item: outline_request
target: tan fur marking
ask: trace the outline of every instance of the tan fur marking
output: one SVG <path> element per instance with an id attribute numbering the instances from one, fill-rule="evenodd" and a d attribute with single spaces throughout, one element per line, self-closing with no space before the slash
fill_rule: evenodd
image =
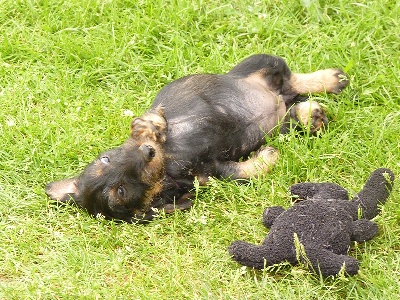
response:
<path id="1" fill-rule="evenodd" d="M 202 175 L 198 175 L 197 178 L 198 182 L 200 186 L 205 186 L 209 180 L 209 177 Z"/>
<path id="2" fill-rule="evenodd" d="M 161 192 L 162 190 L 163 184 L 162 186 L 162 181 L 158 181 L 160 182 L 156 182 L 151 189 L 147 190 L 144 196 L 143 201 L 143 207 L 139 209 L 134 209 L 133 212 L 136 215 L 144 215 L 150 208 L 150 206 L 155 196 Z"/>
<path id="3" fill-rule="evenodd" d="M 104 165 L 100 160 L 96 160 L 94 163 L 96 167 L 96 168 L 93 169 L 92 172 L 91 172 L 94 177 L 101 177 L 104 173 Z M 110 167 L 110 165 L 107 166 Z"/>
<path id="4" fill-rule="evenodd" d="M 261 72 L 257 72 L 251 74 L 244 79 L 247 82 L 253 85 L 257 85 L 269 90 L 269 88 L 265 79 L 262 73 Z"/>

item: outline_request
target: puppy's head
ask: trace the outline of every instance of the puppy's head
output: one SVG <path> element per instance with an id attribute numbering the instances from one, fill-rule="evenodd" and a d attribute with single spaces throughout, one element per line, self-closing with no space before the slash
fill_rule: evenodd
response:
<path id="1" fill-rule="evenodd" d="M 121 146 L 101 153 L 93 162 L 89 164 L 79 176 L 50 183 L 46 186 L 46 194 L 52 199 L 63 202 L 73 202 L 85 209 L 93 216 L 100 214 L 109 219 L 117 219 L 131 222 L 135 219 L 141 219 L 150 208 L 151 202 L 161 192 L 164 175 L 164 158 L 163 145 L 166 139 L 166 129 L 167 125 L 161 107 L 153 111 L 134 119 L 131 125 L 131 133 L 129 139 Z"/>

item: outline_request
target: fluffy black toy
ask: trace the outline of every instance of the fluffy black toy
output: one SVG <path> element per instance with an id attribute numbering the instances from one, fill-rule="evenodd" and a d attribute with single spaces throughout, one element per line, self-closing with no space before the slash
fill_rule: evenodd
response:
<path id="1" fill-rule="evenodd" d="M 378 225 L 371 221 L 379 212 L 379 205 L 385 203 L 393 186 L 394 176 L 391 170 L 382 168 L 373 171 L 363 189 L 350 201 L 346 190 L 337 184 L 331 183 L 301 183 L 291 186 L 290 193 L 300 201 L 287 210 L 278 206 L 267 208 L 263 215 L 263 223 L 270 230 L 261 246 L 241 241 L 235 241 L 229 247 L 229 252 L 236 261 L 246 266 L 259 269 L 286 261 L 293 265 L 301 263 L 325 277 L 338 274 L 342 269 L 349 275 L 355 275 L 359 268 L 359 260 L 347 255 L 351 241 L 361 242 L 372 239 L 378 232 Z"/>

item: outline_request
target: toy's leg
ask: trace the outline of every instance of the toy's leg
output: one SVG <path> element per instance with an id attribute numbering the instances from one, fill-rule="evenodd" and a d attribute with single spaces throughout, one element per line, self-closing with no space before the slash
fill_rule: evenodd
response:
<path id="1" fill-rule="evenodd" d="M 348 193 L 344 188 L 334 183 L 323 182 L 325 183 L 301 183 L 295 184 L 290 187 L 290 192 L 292 196 L 294 201 L 298 201 L 312 199 L 319 199 L 323 200 L 328 199 L 349 200 Z"/>
<path id="2" fill-rule="evenodd" d="M 270 228 L 277 217 L 282 214 L 285 210 L 283 207 L 279 206 L 272 206 L 274 207 L 269 207 L 265 209 L 263 215 L 263 219 L 262 221 L 263 223 L 266 228 Z"/>
<path id="3" fill-rule="evenodd" d="M 234 241 L 228 248 L 229 252 L 233 259 L 243 265 L 257 269 L 263 269 L 264 267 L 279 263 L 285 260 L 285 259 L 281 257 L 281 253 L 270 253 L 268 248 L 264 246 L 259 246 L 255 245 L 242 241 Z"/>
<path id="4" fill-rule="evenodd" d="M 353 222 L 353 231 L 352 233 L 351 240 L 355 241 L 360 242 L 366 241 L 372 239 L 378 232 L 378 228 L 377 224 L 367 219 L 361 219 Z"/>
<path id="5" fill-rule="evenodd" d="M 338 275 L 343 267 L 345 274 L 349 275 L 353 275 L 357 274 L 359 267 L 359 261 L 351 256 L 345 255 L 339 255 L 325 249 L 314 247 L 306 247 L 305 250 L 306 255 L 300 255 L 301 262 L 316 272 L 321 274 L 325 277 Z"/>
<path id="6" fill-rule="evenodd" d="M 381 168 L 372 172 L 368 180 L 365 184 L 363 189 L 354 197 L 353 202 L 359 205 L 359 208 L 361 208 L 362 217 L 367 219 L 371 219 L 375 217 L 379 212 L 379 205 L 384 204 L 389 196 L 393 186 L 394 180 L 394 173 L 389 169 Z"/>

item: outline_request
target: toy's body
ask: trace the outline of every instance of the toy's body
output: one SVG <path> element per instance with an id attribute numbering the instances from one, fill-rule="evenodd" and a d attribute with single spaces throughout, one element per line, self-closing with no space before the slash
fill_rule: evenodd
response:
<path id="1" fill-rule="evenodd" d="M 343 267 L 347 274 L 352 275 L 357 274 L 359 263 L 357 259 L 347 255 L 351 241 L 365 241 L 374 237 L 378 231 L 377 225 L 370 220 L 379 213 L 378 205 L 384 203 L 388 197 L 393 185 L 394 175 L 389 169 L 379 169 L 373 172 L 361 192 L 357 194 L 353 201 L 349 201 L 347 191 L 338 185 L 330 183 L 302 183 L 291 186 L 292 195 L 297 196 L 300 201 L 286 211 L 281 207 L 272 207 L 265 210 L 263 217 L 263 223 L 270 230 L 262 245 L 258 246 L 242 241 L 235 241 L 229 246 L 229 251 L 235 260 L 244 265 L 259 269 L 282 262 L 286 261 L 294 265 L 300 262 L 324 276 L 337 275 Z"/>

